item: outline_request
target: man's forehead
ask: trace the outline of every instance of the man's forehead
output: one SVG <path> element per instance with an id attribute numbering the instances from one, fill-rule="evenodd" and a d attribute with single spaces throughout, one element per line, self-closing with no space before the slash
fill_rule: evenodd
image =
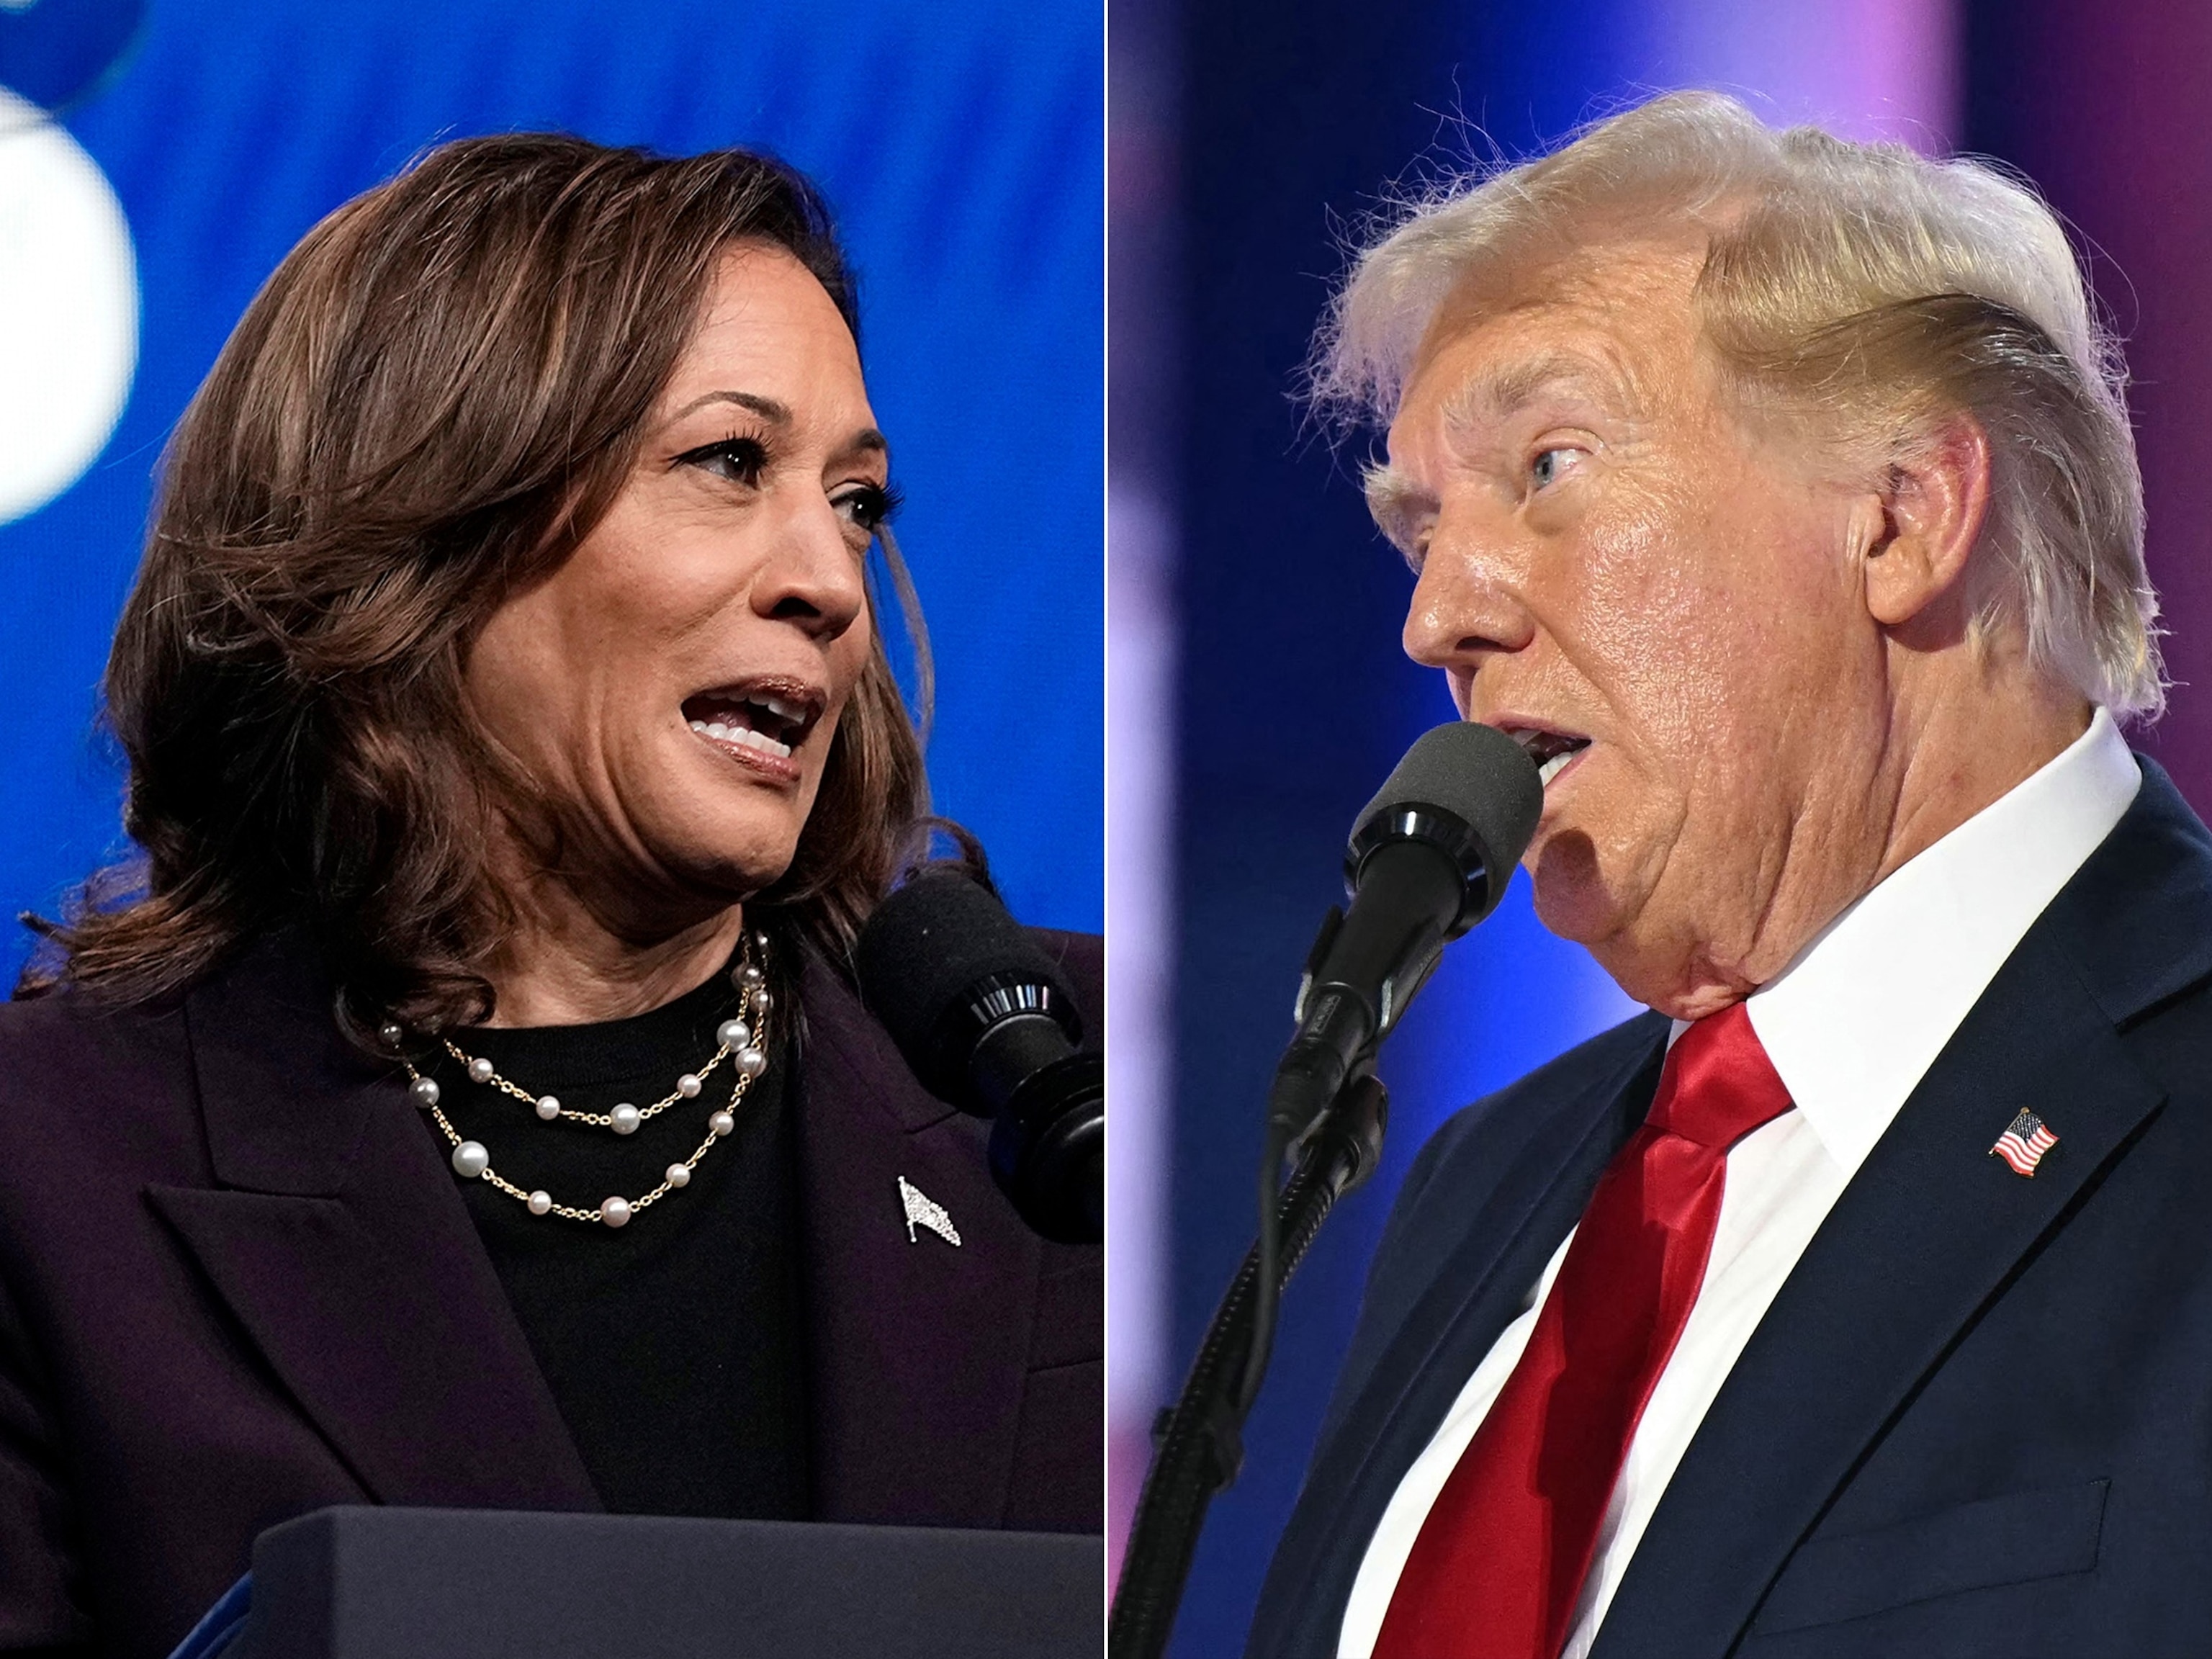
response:
<path id="1" fill-rule="evenodd" d="M 1464 391 L 1455 391 L 1455 403 L 1471 410 L 1477 398 L 1495 408 L 1515 408 L 1553 380 L 1578 378 L 1602 381 L 1620 368 L 1623 356 L 1695 333 L 1693 290 L 1703 261 L 1702 248 L 1672 240 L 1595 247 L 1571 257 L 1486 264 L 1469 272 L 1433 315 L 1407 380 L 1408 398 L 1443 359 Z"/>
<path id="2" fill-rule="evenodd" d="M 1473 434 L 1493 427 L 1547 397 L 1581 395 L 1623 413 L 1646 402 L 1650 378 L 1694 351 L 1701 327 L 1692 301 L 1695 271 L 1679 258 L 1636 260 L 1598 257 L 1572 268 L 1553 268 L 1546 282 L 1525 282 L 1508 302 L 1483 307 L 1460 298 L 1440 309 L 1392 422 L 1394 435 L 1404 417 L 1440 420 L 1447 434 Z"/>

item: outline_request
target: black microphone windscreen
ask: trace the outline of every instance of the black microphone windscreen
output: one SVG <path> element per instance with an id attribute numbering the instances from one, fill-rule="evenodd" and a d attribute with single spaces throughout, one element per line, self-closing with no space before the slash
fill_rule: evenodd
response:
<path id="1" fill-rule="evenodd" d="M 1354 840 L 1377 816 L 1418 805 L 1443 809 L 1467 823 L 1479 838 L 1497 888 L 1526 850 L 1542 812 L 1545 791 L 1535 764 L 1520 744 L 1493 726 L 1456 720 L 1431 729 L 1416 740 L 1360 815 Z"/>
<path id="2" fill-rule="evenodd" d="M 994 975 L 1017 975 L 1052 987 L 1062 1006 L 1072 1012 L 1075 1000 L 1064 975 L 990 891 L 963 872 L 948 868 L 920 872 L 878 906 L 860 932 L 854 951 L 855 974 L 863 1001 L 933 1088 L 945 1079 L 928 1075 L 944 1063 L 963 1063 L 933 1054 L 948 1014 L 978 983 Z"/>

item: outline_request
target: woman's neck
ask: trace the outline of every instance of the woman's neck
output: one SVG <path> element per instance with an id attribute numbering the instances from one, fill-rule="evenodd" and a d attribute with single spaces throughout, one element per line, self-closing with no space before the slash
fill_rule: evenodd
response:
<path id="1" fill-rule="evenodd" d="M 553 1026 L 592 1024 L 632 1017 L 659 1008 L 703 983 L 736 952 L 744 926 L 743 907 L 736 904 L 675 931 L 641 939 L 611 927 L 568 890 L 547 883 L 517 904 L 516 925 L 485 971 L 496 995 L 493 1027 Z"/>

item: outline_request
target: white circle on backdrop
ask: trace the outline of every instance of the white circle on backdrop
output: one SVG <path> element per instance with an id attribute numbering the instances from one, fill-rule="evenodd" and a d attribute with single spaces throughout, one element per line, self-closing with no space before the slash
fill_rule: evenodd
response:
<path id="1" fill-rule="evenodd" d="M 139 298 L 134 253 L 126 216 L 100 167 L 65 130 L 33 105 L 0 87 L 0 525 L 21 518 L 61 495 L 93 463 L 110 437 L 127 401 L 137 356 Z"/>

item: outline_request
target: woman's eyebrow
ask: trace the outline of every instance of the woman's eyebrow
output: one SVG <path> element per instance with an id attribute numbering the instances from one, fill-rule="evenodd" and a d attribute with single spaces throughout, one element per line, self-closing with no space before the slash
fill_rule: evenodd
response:
<path id="1" fill-rule="evenodd" d="M 879 429 L 868 428 L 856 432 L 846 442 L 835 459 L 841 460 L 867 455 L 881 455 L 888 462 L 890 449 L 887 438 Z"/>
<path id="2" fill-rule="evenodd" d="M 748 409 L 774 424 L 788 426 L 793 418 L 790 407 L 774 398 L 739 391 L 719 390 L 704 393 L 674 412 L 671 419 L 681 419 L 702 408 L 718 402 L 732 404 Z"/>
<path id="3" fill-rule="evenodd" d="M 747 409 L 774 425 L 789 427 L 795 420 L 791 407 L 775 398 L 736 390 L 719 390 L 702 394 L 677 410 L 670 416 L 671 422 L 680 420 L 704 407 L 718 403 L 726 403 Z M 887 459 L 890 451 L 887 438 L 880 430 L 872 427 L 860 429 L 848 438 L 837 453 L 840 459 L 863 454 L 881 454 Z"/>

